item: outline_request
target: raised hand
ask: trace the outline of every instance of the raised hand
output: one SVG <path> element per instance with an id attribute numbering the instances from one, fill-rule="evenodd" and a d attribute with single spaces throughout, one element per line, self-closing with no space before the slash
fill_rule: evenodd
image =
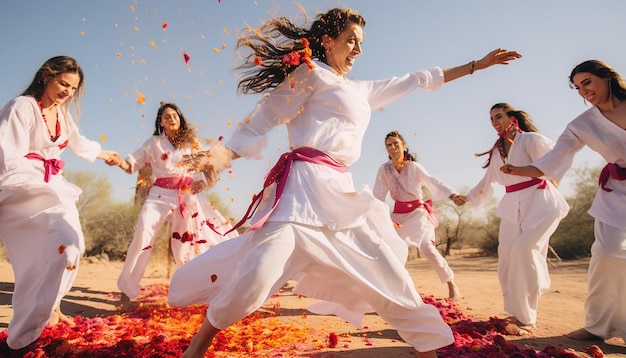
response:
<path id="1" fill-rule="evenodd" d="M 515 51 L 510 51 L 502 48 L 498 48 L 490 52 L 481 59 L 476 62 L 476 69 L 484 69 L 492 66 L 498 64 L 507 65 L 511 61 L 515 60 L 522 57 L 522 55 Z"/>

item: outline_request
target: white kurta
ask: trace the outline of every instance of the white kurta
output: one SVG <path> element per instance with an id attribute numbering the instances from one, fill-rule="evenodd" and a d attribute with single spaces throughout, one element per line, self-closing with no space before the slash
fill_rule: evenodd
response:
<path id="1" fill-rule="evenodd" d="M 620 181 L 610 178 L 606 186 L 612 189 L 611 193 L 599 187 L 589 212 L 595 219 L 595 240 L 591 248 L 591 259 L 588 272 L 588 294 L 585 304 L 586 318 L 585 329 L 595 335 L 606 339 L 617 336 L 626 337 L 626 185 L 626 181 Z M 574 155 L 586 145 L 599 154 L 609 163 L 614 163 L 622 168 L 626 168 L 626 131 L 604 117 L 597 107 L 592 107 L 571 122 L 558 139 L 553 150 L 532 164 L 538 168 L 548 177 L 560 179 L 572 164 Z"/>
<path id="2" fill-rule="evenodd" d="M 413 161 L 407 161 L 400 173 L 396 170 L 392 162 L 388 161 L 379 168 L 373 191 L 374 196 L 383 202 L 389 193 L 394 202 L 408 202 L 416 200 L 424 200 L 422 187 L 428 187 L 434 201 L 445 199 L 457 192 L 437 178 L 429 174 L 423 166 Z M 446 260 L 437 249 L 435 245 L 435 227 L 429 217 L 429 212 L 422 206 L 408 213 L 391 213 L 391 218 L 394 223 L 399 236 L 409 244 L 418 247 L 421 253 L 430 263 L 437 273 L 442 283 L 454 280 L 454 275 Z"/>
<path id="3" fill-rule="evenodd" d="M 140 282 L 151 254 L 156 234 L 165 222 L 171 222 L 171 250 L 176 263 L 179 267 L 221 241 L 238 236 L 236 231 L 224 236 L 215 233 L 226 233 L 232 226 L 207 199 L 203 193 L 193 194 L 187 191 L 183 195 L 183 200 L 186 206 L 182 215 L 179 206 L 179 190 L 159 187 L 153 185 L 141 208 L 133 239 L 128 249 L 123 269 L 118 279 L 118 288 L 132 299 L 136 298 L 140 289 Z M 158 136 L 153 136 L 146 140 L 142 146 L 127 158 L 133 173 L 145 165 L 151 165 L 153 179 L 161 178 L 189 176 L 183 167 L 177 164 L 183 159 L 183 155 L 192 154 L 192 148 L 176 149 L 164 134 Z"/>
<path id="4" fill-rule="evenodd" d="M 84 240 L 75 204 L 81 192 L 80 188 L 66 181 L 61 172 L 50 176 L 49 182 L 44 182 L 44 166 L 42 161 L 24 158 L 29 153 L 36 153 L 47 159 L 60 159 L 65 143 L 78 156 L 93 163 L 101 149 L 99 143 L 87 139 L 80 134 L 70 115 L 66 116 L 59 107 L 59 118 L 61 125 L 60 137 L 55 141 L 51 141 L 47 128 L 36 100 L 29 96 L 20 96 L 8 102 L 0 112 L 0 236 L 13 267 L 15 279 L 15 287 L 12 300 L 13 317 L 8 327 L 7 343 L 12 350 L 24 347 L 37 339 L 62 298 L 72 287 L 84 249 Z"/>
<path id="5" fill-rule="evenodd" d="M 501 218 L 498 252 L 498 274 L 503 295 L 505 311 L 513 315 L 523 324 L 532 325 L 536 323 L 539 297 L 550 287 L 550 279 L 546 260 L 549 240 L 556 229 L 561 219 L 567 215 L 570 208 L 555 186 L 549 180 L 545 189 L 538 189 L 537 185 L 521 190 L 504 194 L 496 210 L 496 215 Z M 496 183 L 507 186 L 531 180 L 533 178 L 508 175 L 501 172 L 500 168 L 504 163 L 497 149 L 494 149 L 491 162 L 483 178 L 467 195 L 467 199 L 477 207 L 487 204 L 493 195 L 493 185 Z M 541 134 L 533 132 L 517 133 L 508 153 L 508 163 L 519 166 L 529 165 L 552 148 L 553 142 Z"/>
<path id="6" fill-rule="evenodd" d="M 310 297 L 335 302 L 354 312 L 375 311 L 400 333 L 401 337 L 421 351 L 436 349 L 454 342 L 451 330 L 443 321 L 436 308 L 423 303 L 404 265 L 408 247 L 397 235 L 388 214 L 389 208 L 366 191 L 356 193 L 350 172 L 340 173 L 326 166 L 300 161 L 295 162 L 278 206 L 262 228 L 221 243 L 176 271 L 170 284 L 169 301 L 171 305 L 187 305 L 195 303 L 210 303 L 206 318 L 216 327 L 223 329 L 256 310 L 289 279 L 299 278 L 294 292 Z M 373 108 L 382 107 L 420 87 L 432 91 L 443 85 L 443 72 L 437 68 L 383 81 L 354 81 L 335 75 L 326 64 L 316 63 L 311 72 L 302 64 L 285 81 L 260 101 L 246 122 L 226 145 L 244 157 L 256 157 L 266 143 L 266 133 L 277 125 L 286 124 L 291 149 L 306 146 L 321 150 L 345 165 L 352 165 L 360 155 L 363 136 Z M 266 190 L 264 202 L 252 222 L 262 215 L 274 198 L 274 185 Z"/>

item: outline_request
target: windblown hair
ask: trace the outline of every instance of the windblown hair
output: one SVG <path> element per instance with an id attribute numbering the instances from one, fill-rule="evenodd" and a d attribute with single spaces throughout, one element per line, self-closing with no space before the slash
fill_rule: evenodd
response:
<path id="1" fill-rule="evenodd" d="M 405 140 L 401 134 L 396 130 L 389 132 L 385 137 L 385 144 L 387 140 L 387 139 L 391 137 L 399 139 L 403 144 L 405 149 L 404 150 L 403 156 L 405 161 L 417 161 L 417 157 L 416 154 L 410 152 Z M 391 157 L 388 158 L 391 159 Z"/>
<path id="2" fill-rule="evenodd" d="M 47 82 L 54 79 L 57 75 L 65 73 L 76 73 L 79 77 L 79 82 L 77 88 L 72 97 L 61 106 L 65 113 L 69 112 L 70 103 L 74 101 L 76 112 L 76 122 L 78 122 L 80 115 L 80 103 L 84 90 L 84 75 L 83 71 L 75 59 L 67 56 L 57 56 L 49 59 L 39 68 L 30 84 L 27 88 L 21 95 L 34 97 L 38 101 L 42 99 Z"/>
<path id="3" fill-rule="evenodd" d="M 618 72 L 602 61 L 596 60 L 589 60 L 581 63 L 573 69 L 569 77 L 570 87 L 574 88 L 573 77 L 579 73 L 590 73 L 604 79 L 609 79 L 610 93 L 621 101 L 626 100 L 626 85 Z"/>
<path id="4" fill-rule="evenodd" d="M 526 112 L 520 110 L 516 110 L 513 106 L 507 103 L 498 103 L 493 105 L 490 110 L 496 109 L 500 109 L 504 110 L 508 117 L 514 117 L 517 121 L 517 126 L 521 131 L 526 132 L 536 132 L 538 131 L 531 118 Z M 501 148 L 499 147 L 503 145 L 502 137 L 500 137 L 491 149 L 485 152 L 476 154 L 474 155 L 477 157 L 483 156 L 492 153 L 493 150 L 496 149 L 503 151 L 503 147 Z M 490 155 L 486 162 L 481 168 L 487 168 L 490 164 L 492 156 Z"/>
<path id="5" fill-rule="evenodd" d="M 322 45 L 322 35 L 327 35 L 332 38 L 337 38 L 350 22 L 365 27 L 365 21 L 362 16 L 350 9 L 342 9 L 336 8 L 319 15 L 309 28 L 298 26 L 285 17 L 278 17 L 269 20 L 257 30 L 251 29 L 238 39 L 236 49 L 247 48 L 252 52 L 243 58 L 244 63 L 235 69 L 242 71 L 243 75 L 238 84 L 238 91 L 245 94 L 250 92 L 257 93 L 263 93 L 276 87 L 297 67 L 283 60 L 285 56 L 293 52 L 304 50 L 307 46 L 302 39 L 308 41 L 311 52 L 311 57 L 327 64 L 325 49 Z"/>
<path id="6" fill-rule="evenodd" d="M 177 148 L 187 147 L 196 148 L 199 146 L 200 140 L 196 134 L 196 129 L 189 125 L 184 115 L 177 105 L 173 103 L 169 103 L 161 102 L 157 114 L 155 121 L 155 130 L 153 134 L 155 136 L 159 136 L 164 132 L 164 128 L 161 124 L 161 118 L 165 109 L 170 108 L 176 112 L 180 121 L 180 127 L 169 140 Z"/>

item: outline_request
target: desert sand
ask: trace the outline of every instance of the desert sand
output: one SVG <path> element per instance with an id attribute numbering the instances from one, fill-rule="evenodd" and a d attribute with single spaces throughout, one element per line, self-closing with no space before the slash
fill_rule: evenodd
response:
<path id="1" fill-rule="evenodd" d="M 551 288 L 541 299 L 537 328 L 529 335 L 515 336 L 506 335 L 506 340 L 520 346 L 531 346 L 540 351 L 549 345 L 562 348 L 570 348 L 583 353 L 586 347 L 595 344 L 609 357 L 626 357 L 626 345 L 620 337 L 605 341 L 583 342 L 571 340 L 563 335 L 582 326 L 584 321 L 583 305 L 586 294 L 586 274 L 588 259 L 571 261 L 550 260 Z M 305 320 L 301 319 L 305 306 L 315 301 L 293 295 L 287 285 L 281 294 L 267 301 L 265 309 L 279 306 L 282 313 L 276 318 L 290 324 L 301 322 L 349 337 L 349 344 L 339 343 L 336 348 L 329 348 L 301 354 L 307 357 L 413 357 L 411 347 L 402 342 L 395 331 L 374 314 L 365 316 L 364 328 L 359 329 L 334 316 L 316 316 L 309 313 Z M 501 295 L 496 272 L 497 259 L 493 257 L 478 257 L 470 250 L 459 250 L 447 259 L 456 276 L 455 280 L 461 291 L 461 298 L 458 304 L 461 311 L 473 321 L 487 320 L 494 316 L 502 318 L 509 316 L 503 311 Z M 108 316 L 120 313 L 118 306 L 119 292 L 116 287 L 116 281 L 122 267 L 122 263 L 86 257 L 81 264 L 75 286 L 62 302 L 62 311 L 69 316 L 81 315 L 87 317 Z M 410 257 L 406 266 L 414 280 L 417 290 L 423 295 L 431 295 L 437 298 L 447 298 L 447 285 L 440 283 L 434 271 L 424 258 Z M 11 306 L 13 275 L 10 263 L 0 260 L 0 331 L 7 327 L 12 315 Z M 141 284 L 166 283 L 175 267 L 153 258 Z"/>

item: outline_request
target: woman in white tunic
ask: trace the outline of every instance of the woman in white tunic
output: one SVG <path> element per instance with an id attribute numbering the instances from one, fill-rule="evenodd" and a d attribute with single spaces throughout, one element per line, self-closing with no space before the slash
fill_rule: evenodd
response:
<path id="1" fill-rule="evenodd" d="M 136 298 L 140 290 L 140 283 L 150 256 L 156 235 L 161 227 L 167 222 L 171 222 L 171 235 L 170 246 L 176 265 L 181 266 L 219 242 L 237 236 L 236 230 L 226 236 L 220 235 L 233 227 L 209 202 L 202 192 L 207 186 L 201 173 L 192 178 L 180 163 L 184 156 L 192 154 L 202 150 L 200 140 L 195 134 L 195 130 L 191 128 L 181 110 L 173 103 L 161 103 L 156 117 L 154 135 L 146 140 L 142 146 L 124 160 L 118 157 L 116 164 L 128 173 L 133 173 L 145 165 L 150 165 L 154 179 L 148 195 L 142 205 L 133 239 L 128 249 L 123 269 L 118 279 L 118 287 L 122 292 L 122 305 Z"/>
<path id="2" fill-rule="evenodd" d="M 66 147 L 76 155 L 90 162 L 100 159 L 106 160 L 113 156 L 114 152 L 102 150 L 100 144 L 81 135 L 69 112 L 70 102 L 78 103 L 82 93 L 84 81 L 83 71 L 75 60 L 65 55 L 48 59 L 40 68 L 29 86 L 22 95 L 8 102 L 0 112 L 0 238 L 4 245 L 14 271 L 15 285 L 12 301 L 13 316 L 8 327 L 8 337 L 6 343 L 10 349 L 20 349 L 35 341 L 47 323 L 53 324 L 64 318 L 59 309 L 60 300 L 72 287 L 84 248 L 84 240 L 75 203 L 81 193 L 80 189 L 66 180 L 61 173 L 64 163 L 60 158 Z"/>
<path id="3" fill-rule="evenodd" d="M 391 217 L 399 236 L 409 244 L 417 247 L 422 255 L 428 260 L 437 273 L 442 283 L 447 283 L 450 299 L 456 300 L 460 299 L 460 292 L 454 281 L 454 274 L 446 260 L 437 249 L 435 245 L 435 229 L 438 225 L 433 206 L 433 201 L 449 198 L 457 204 L 462 205 L 464 202 L 457 192 L 437 178 L 429 174 L 424 167 L 417 162 L 415 156 L 411 154 L 404 138 L 398 131 L 392 131 L 385 136 L 385 146 L 390 160 L 379 167 L 373 191 L 374 196 L 384 202 L 388 192 L 394 201 L 394 207 Z M 433 198 L 424 201 L 422 187 L 427 187 Z"/>
<path id="4" fill-rule="evenodd" d="M 589 60 L 576 66 L 569 77 L 571 85 L 576 88 L 581 96 L 593 106 L 568 124 L 565 130 L 558 139 L 553 149 L 540 159 L 535 161 L 530 166 L 504 165 L 502 171 L 506 173 L 531 177 L 545 177 L 559 180 L 572 164 L 574 155 L 586 145 L 604 158 L 608 164 L 604 168 L 600 174 L 598 190 L 588 214 L 595 218 L 595 240 L 591 247 L 591 258 L 588 270 L 588 292 L 585 304 L 586 317 L 584 327 L 569 333 L 570 338 L 581 340 L 606 339 L 618 336 L 626 337 L 626 121 L 626 86 L 619 73 L 601 61 Z"/>
<path id="5" fill-rule="evenodd" d="M 504 302 L 504 310 L 512 315 L 510 323 L 530 329 L 536 324 L 538 306 L 540 297 L 550 286 L 550 279 L 546 260 L 549 242 L 561 219 L 567 214 L 569 207 L 554 184 L 548 180 L 529 178 L 520 178 L 503 174 L 499 169 L 505 162 L 517 165 L 528 165 L 553 148 L 553 142 L 537 132 L 529 116 L 524 111 L 517 111 L 508 103 L 499 103 L 491 107 L 490 115 L 491 123 L 499 137 L 492 149 L 479 155 L 490 155 L 484 167 L 487 169 L 483 178 L 466 196 L 467 200 L 478 208 L 485 205 L 492 199 L 495 183 L 505 186 L 506 191 L 496 210 L 496 214 L 501 220 L 498 239 L 498 275 Z"/>
<path id="6" fill-rule="evenodd" d="M 257 214 L 253 216 L 251 230 L 237 238 L 220 243 L 176 271 L 170 284 L 169 301 L 173 306 L 210 302 L 205 321 L 182 356 L 187 357 L 202 357 L 218 332 L 256 310 L 289 279 L 299 278 L 294 291 L 299 294 L 332 302 L 353 312 L 375 311 L 400 333 L 402 337 L 426 357 L 435 357 L 435 349 L 451 344 L 454 338 L 435 307 L 423 303 L 404 265 L 408 247 L 396 234 L 388 214 L 389 207 L 372 196 L 371 192 L 356 192 L 348 169 L 359 157 L 364 133 L 369 121 L 372 108 L 381 108 L 420 87 L 433 92 L 446 82 L 498 63 L 506 63 L 521 56 L 515 52 L 496 49 L 480 60 L 446 70 L 435 68 L 381 81 L 356 81 L 345 78 L 360 52 L 365 22 L 359 14 L 349 9 L 333 9 L 317 17 L 308 29 L 299 27 L 285 18 L 273 18 L 257 31 L 247 32 L 238 44 L 253 50 L 243 66 L 251 71 L 238 84 L 242 92 L 267 93 L 222 150 L 212 150 L 206 171 L 219 171 L 223 166 L 216 163 L 222 158 L 227 164 L 236 157 L 256 158 L 266 144 L 266 133 L 276 126 L 286 124 L 291 152 L 284 154 L 266 178 L 265 189 L 254 198 L 253 204 L 259 204 Z"/>

